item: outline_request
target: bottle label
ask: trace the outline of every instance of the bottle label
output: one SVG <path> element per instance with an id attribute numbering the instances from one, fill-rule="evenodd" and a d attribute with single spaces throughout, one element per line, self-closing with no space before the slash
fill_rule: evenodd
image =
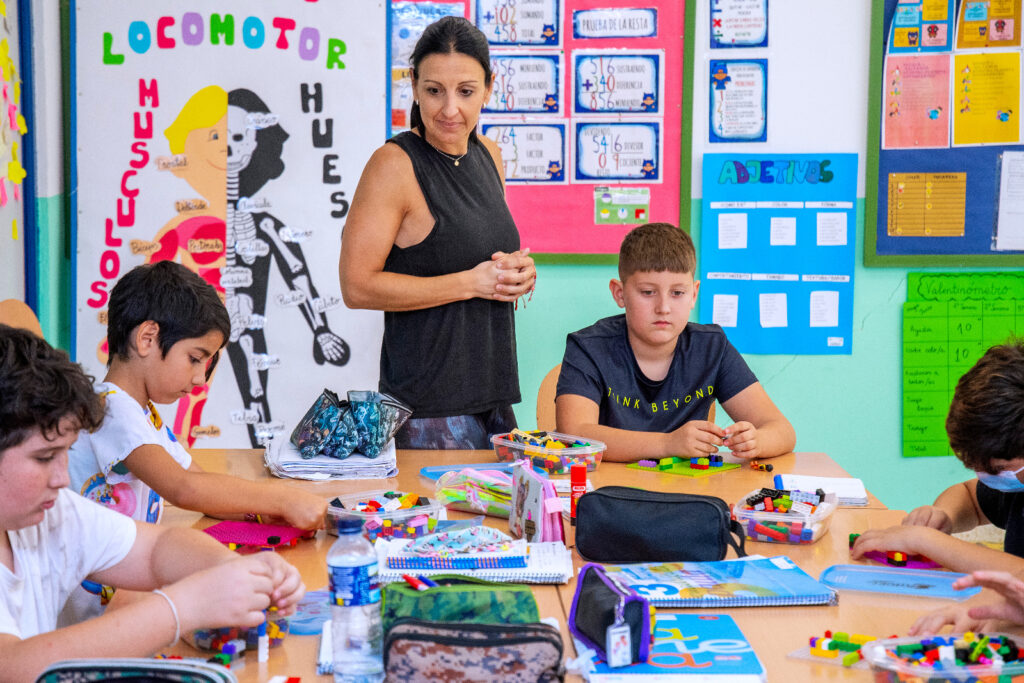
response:
<path id="1" fill-rule="evenodd" d="M 353 567 L 347 566 L 328 566 L 329 584 L 331 596 L 330 601 L 332 605 L 345 606 L 354 606 L 380 603 L 381 594 L 377 562 Z"/>

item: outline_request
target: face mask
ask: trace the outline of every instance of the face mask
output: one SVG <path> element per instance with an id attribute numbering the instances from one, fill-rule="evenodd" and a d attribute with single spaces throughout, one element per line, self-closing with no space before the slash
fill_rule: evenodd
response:
<path id="1" fill-rule="evenodd" d="M 981 472 L 976 472 L 978 480 L 987 486 L 998 491 L 1015 493 L 1020 492 L 1024 492 L 1024 483 L 1020 482 L 1017 477 L 1019 473 L 1024 472 L 1024 467 L 1014 471 L 1002 471 L 997 474 L 992 474 Z"/>

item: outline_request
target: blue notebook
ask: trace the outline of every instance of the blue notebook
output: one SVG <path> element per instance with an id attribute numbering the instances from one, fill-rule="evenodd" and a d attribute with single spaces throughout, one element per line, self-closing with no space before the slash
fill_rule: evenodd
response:
<path id="1" fill-rule="evenodd" d="M 962 601 L 980 592 L 980 586 L 957 591 L 951 585 L 966 574 L 943 571 L 846 564 L 848 565 L 834 565 L 823 571 L 820 577 L 821 582 L 835 588 L 871 592 L 877 592 L 947 599 Z"/>
<path id="2" fill-rule="evenodd" d="M 814 579 L 785 556 L 771 558 L 701 562 L 653 563 L 605 566 L 606 572 L 650 600 L 655 606 L 693 608 L 714 608 L 757 606 L 835 604 L 837 596 L 834 590 Z"/>
<path id="3" fill-rule="evenodd" d="M 655 639 L 647 662 L 614 669 L 607 666 L 605 662 L 597 662 L 589 680 L 593 683 L 609 683 L 636 680 L 633 676 L 641 676 L 644 681 L 656 675 L 658 681 L 716 680 L 718 676 L 731 683 L 757 683 L 765 680 L 765 671 L 756 654 L 733 619 L 727 615 L 700 615 L 689 613 L 660 613 L 656 614 Z"/>

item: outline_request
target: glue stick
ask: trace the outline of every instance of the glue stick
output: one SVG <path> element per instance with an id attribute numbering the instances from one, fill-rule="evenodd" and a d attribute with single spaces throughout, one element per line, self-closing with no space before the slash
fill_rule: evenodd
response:
<path id="1" fill-rule="evenodd" d="M 587 464 L 573 464 L 570 468 L 570 524 L 574 526 L 576 523 L 576 509 L 578 498 L 585 493 L 587 481 Z"/>

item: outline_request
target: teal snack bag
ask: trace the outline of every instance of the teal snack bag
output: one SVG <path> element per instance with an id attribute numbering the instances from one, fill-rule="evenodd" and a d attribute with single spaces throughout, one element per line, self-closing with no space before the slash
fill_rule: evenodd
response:
<path id="1" fill-rule="evenodd" d="M 397 619 L 410 617 L 421 620 L 478 624 L 485 623 L 533 623 L 540 620 L 536 601 L 529 586 L 520 584 L 496 583 L 459 575 L 432 575 L 431 579 L 440 585 L 421 591 L 403 582 L 387 584 L 384 588 L 382 602 L 383 625 L 386 634 Z"/>

